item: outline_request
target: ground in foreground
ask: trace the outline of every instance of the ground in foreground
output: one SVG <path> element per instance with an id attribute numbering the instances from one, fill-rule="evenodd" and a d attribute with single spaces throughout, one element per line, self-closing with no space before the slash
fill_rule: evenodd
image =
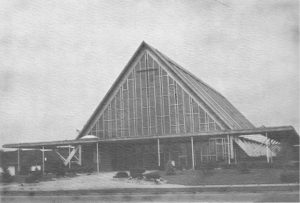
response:
<path id="1" fill-rule="evenodd" d="M 3 196 L 1 199 L 2 202 L 20 202 L 24 203 L 29 202 L 81 202 L 111 202 L 109 201 L 126 202 L 132 201 L 139 202 L 299 202 L 299 194 L 296 190 L 295 192 L 268 192 L 254 193 L 238 192 L 217 193 L 213 192 L 207 193 L 188 193 L 156 194 L 144 194 L 140 193 L 136 194 L 114 194 L 106 195 L 92 194 L 81 196 L 76 194 L 65 196 L 14 196 L 16 197 L 8 196 Z"/>
<path id="2" fill-rule="evenodd" d="M 194 170 L 178 171 L 177 170 L 176 175 L 166 176 L 164 171 L 160 171 L 162 177 L 167 181 L 161 184 L 157 184 L 152 181 L 136 180 L 130 180 L 126 178 L 118 179 L 112 177 L 117 173 L 115 172 L 95 173 L 90 175 L 86 174 L 81 174 L 74 177 L 67 177 L 55 179 L 51 181 L 44 181 L 37 183 L 24 183 L 0 184 L 0 191 L 46 191 L 69 190 L 95 190 L 121 188 L 176 188 L 185 186 L 208 185 L 229 185 L 252 184 L 280 184 L 280 174 L 282 170 L 278 169 L 252 169 L 248 174 L 242 174 L 234 169 L 216 169 L 210 174 L 205 174 L 201 171 Z"/>

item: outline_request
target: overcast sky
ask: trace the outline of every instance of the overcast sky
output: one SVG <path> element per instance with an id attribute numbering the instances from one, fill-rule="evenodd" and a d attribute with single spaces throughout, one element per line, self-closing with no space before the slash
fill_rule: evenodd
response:
<path id="1" fill-rule="evenodd" d="M 299 1 L 295 0 L 236 0 L 232 1 L 226 0 L 176 0 L 153 1 L 147 0 L 123 1 L 115 0 L 100 1 L 36 0 L 1 0 L 0 6 L 0 145 L 8 143 L 74 139 L 77 134 L 76 129 L 81 129 L 139 45 L 144 40 L 174 60 L 227 97 L 255 126 L 293 125 L 299 133 L 299 29 Z"/>

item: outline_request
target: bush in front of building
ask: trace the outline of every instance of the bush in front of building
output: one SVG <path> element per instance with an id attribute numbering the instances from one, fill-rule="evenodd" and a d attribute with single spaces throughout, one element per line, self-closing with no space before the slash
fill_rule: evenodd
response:
<path id="1" fill-rule="evenodd" d="M 66 172 L 66 168 L 62 162 L 60 161 L 54 161 L 52 162 L 48 162 L 45 168 L 47 170 L 44 172 L 48 173 L 52 173 L 56 175 L 57 177 L 64 176 L 65 176 Z"/>
<path id="2" fill-rule="evenodd" d="M 288 171 L 283 171 L 280 175 L 280 181 L 284 183 L 299 183 L 299 171 L 292 171 L 286 172 Z"/>
<path id="3" fill-rule="evenodd" d="M 175 170 L 175 166 L 173 164 L 171 160 L 169 160 L 166 165 L 166 175 L 175 175 L 176 174 Z"/>
<path id="4" fill-rule="evenodd" d="M 155 181 L 161 178 L 161 176 L 159 172 L 158 171 L 154 171 L 154 172 L 145 173 L 143 174 L 146 180 L 154 180 Z"/>
<path id="5" fill-rule="evenodd" d="M 0 182 L 7 183 L 11 183 L 13 180 L 13 178 L 10 174 L 7 166 L 3 166 L 3 172 L 1 173 L 1 177 Z"/>
<path id="6" fill-rule="evenodd" d="M 128 171 L 130 171 L 130 176 L 133 178 L 137 178 L 142 179 L 143 178 L 143 174 L 145 171 L 145 169 L 143 168 L 132 168 Z"/>
<path id="7" fill-rule="evenodd" d="M 119 171 L 120 172 L 117 172 L 115 176 L 112 177 L 114 178 L 128 178 L 129 176 L 127 172 L 125 171 Z"/>
<path id="8" fill-rule="evenodd" d="M 77 175 L 77 170 L 76 169 L 71 167 L 72 168 L 65 168 L 65 170 L 66 176 L 71 177 L 73 177 Z"/>
<path id="9" fill-rule="evenodd" d="M 25 178 L 25 182 L 28 183 L 32 183 L 39 182 L 41 180 L 42 176 L 42 172 L 39 170 L 35 170 L 37 171 L 31 171 L 29 175 Z"/>

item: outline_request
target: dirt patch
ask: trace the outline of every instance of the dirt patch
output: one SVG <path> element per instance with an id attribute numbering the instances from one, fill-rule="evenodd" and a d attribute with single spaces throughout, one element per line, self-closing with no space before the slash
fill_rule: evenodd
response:
<path id="1" fill-rule="evenodd" d="M 120 178 L 112 178 L 117 172 L 108 172 L 104 173 L 96 173 L 88 175 L 86 174 L 80 174 L 74 177 L 69 177 L 55 178 L 51 181 L 42 182 L 36 183 L 26 183 L 18 184 L 20 183 L 4 184 L 0 185 L 0 190 L 5 191 L 15 190 L 18 191 L 45 191 L 68 190 L 91 190 L 115 188 L 138 188 L 167 187 L 180 187 L 180 185 L 172 184 L 157 184 L 152 181 L 139 180 L 135 179 Z"/>

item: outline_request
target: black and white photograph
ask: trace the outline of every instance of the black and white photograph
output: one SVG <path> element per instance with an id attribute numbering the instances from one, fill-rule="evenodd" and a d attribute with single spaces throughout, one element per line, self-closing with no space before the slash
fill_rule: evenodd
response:
<path id="1" fill-rule="evenodd" d="M 299 140 L 300 118 L 299 15 L 299 0 L 89 0 L 0 0 L 0 202 L 7 202 L 167 202 L 299 202 Z"/>

